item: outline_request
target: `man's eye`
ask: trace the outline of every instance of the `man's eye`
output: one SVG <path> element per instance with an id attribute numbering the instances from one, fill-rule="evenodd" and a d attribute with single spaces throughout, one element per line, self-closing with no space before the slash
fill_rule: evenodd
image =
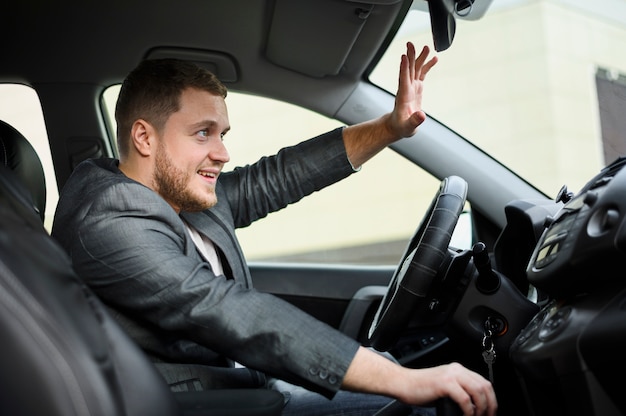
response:
<path id="1" fill-rule="evenodd" d="M 204 137 L 208 137 L 209 133 L 208 134 L 208 130 L 201 130 L 196 133 L 200 136 Z"/>

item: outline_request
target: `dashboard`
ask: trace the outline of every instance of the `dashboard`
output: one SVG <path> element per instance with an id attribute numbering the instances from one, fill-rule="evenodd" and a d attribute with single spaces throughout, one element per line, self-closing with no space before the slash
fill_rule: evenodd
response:
<path id="1" fill-rule="evenodd" d="M 587 183 L 579 193 L 568 200 L 554 218 L 547 217 L 545 223 L 546 229 L 535 248 L 527 269 L 528 282 L 555 298 L 564 297 L 584 293 L 611 282 L 617 269 L 621 266 L 622 258 L 626 249 L 626 229 L 623 225 L 626 217 L 626 169 L 622 169 L 626 164 L 626 159 L 620 158 Z"/>
<path id="2" fill-rule="evenodd" d="M 531 255 L 526 271 L 528 282 L 539 290 L 547 294 L 549 300 L 515 339 L 510 348 L 510 357 L 522 381 L 525 396 L 535 415 L 583 414 L 590 415 L 621 415 L 626 413 L 626 398 L 616 378 L 626 372 L 626 360 L 623 353 L 626 349 L 626 288 L 624 284 L 623 267 L 626 256 L 626 168 L 626 159 L 620 158 L 603 170 L 583 187 L 578 194 L 563 196 L 564 204 L 554 216 L 545 216 L 543 232 Z"/>

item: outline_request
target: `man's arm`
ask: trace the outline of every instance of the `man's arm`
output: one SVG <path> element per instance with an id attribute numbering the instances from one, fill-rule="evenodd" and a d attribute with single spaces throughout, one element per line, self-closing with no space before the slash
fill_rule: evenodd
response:
<path id="1" fill-rule="evenodd" d="M 427 73 L 437 63 L 437 56 L 427 61 L 429 48 L 425 46 L 417 58 L 414 45 L 410 41 L 407 45 L 407 53 L 401 56 L 398 90 L 393 111 L 376 119 L 346 127 L 343 132 L 344 142 L 349 160 L 354 167 L 359 167 L 368 160 L 390 144 L 404 137 L 413 136 L 418 126 L 427 118 L 422 109 L 422 100 L 423 82 Z"/>
<path id="2" fill-rule="evenodd" d="M 366 348 L 360 347 L 355 356 L 343 380 L 342 389 L 384 395 L 393 397 L 405 403 L 415 405 L 428 405 L 440 398 L 449 397 L 459 404 L 465 415 L 484 415 L 495 416 L 497 408 L 497 401 L 490 382 L 480 375 L 456 363 L 449 364 L 430 368 L 414 369 L 405 368 Z"/>
<path id="3" fill-rule="evenodd" d="M 479 374 L 469 370 L 456 363 L 429 368 L 419 369 L 405 368 L 368 349 L 360 347 L 349 367 L 342 384 L 343 389 L 390 396 L 411 405 L 428 405 L 440 398 L 449 397 L 459 404 L 465 415 L 496 415 L 497 401 L 491 383 Z M 414 45 L 408 42 L 406 55 L 402 56 L 401 60 L 398 90 L 393 111 L 376 119 L 344 128 L 343 134 L 344 143 L 348 157 L 353 167 L 359 167 L 387 146 L 399 139 L 413 135 L 426 116 L 422 109 L 422 100 L 423 82 L 427 73 L 437 62 L 436 56 L 427 61 L 429 49 L 425 46 L 417 58 Z"/>

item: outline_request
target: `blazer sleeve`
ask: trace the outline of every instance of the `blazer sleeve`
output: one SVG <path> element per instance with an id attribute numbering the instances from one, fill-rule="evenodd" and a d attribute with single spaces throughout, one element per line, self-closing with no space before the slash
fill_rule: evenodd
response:
<path id="1" fill-rule="evenodd" d="M 220 176 L 217 187 L 219 206 L 225 198 L 233 218 L 235 228 L 246 227 L 253 222 L 287 206 L 318 190 L 335 183 L 355 172 L 348 159 L 342 137 L 342 127 L 290 147 L 283 148 L 275 155 L 262 158 L 254 164 L 236 168 Z M 226 211 L 222 205 L 221 210 Z"/>

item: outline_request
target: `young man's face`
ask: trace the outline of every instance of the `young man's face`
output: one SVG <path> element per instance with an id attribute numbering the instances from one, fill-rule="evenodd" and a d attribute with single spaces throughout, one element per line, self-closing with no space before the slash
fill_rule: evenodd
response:
<path id="1" fill-rule="evenodd" d="M 200 211 L 214 206 L 217 201 L 215 188 L 218 177 L 225 163 L 229 162 L 229 156 L 222 140 L 224 135 L 230 128 L 225 100 L 220 96 L 213 95 L 207 92 L 194 89 L 187 89 L 182 94 L 180 99 L 181 109 L 170 116 L 163 129 L 155 159 L 155 183 L 157 192 L 177 211 Z"/>

